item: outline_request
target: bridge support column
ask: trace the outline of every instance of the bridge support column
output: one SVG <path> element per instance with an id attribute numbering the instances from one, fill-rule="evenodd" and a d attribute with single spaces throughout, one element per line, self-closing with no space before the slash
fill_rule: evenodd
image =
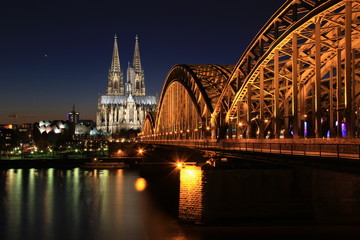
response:
<path id="1" fill-rule="evenodd" d="M 251 122 L 251 84 L 249 84 L 251 83 L 247 84 L 247 135 L 246 133 L 247 137 L 247 138 L 251 138 L 252 137 L 251 135 L 252 131 L 251 126 L 252 125 Z"/>
<path id="2" fill-rule="evenodd" d="M 316 138 L 316 106 L 315 108 L 316 101 L 316 97 L 315 93 L 316 91 L 315 82 L 312 82 L 311 85 L 311 94 L 312 92 L 311 99 L 311 119 L 311 124 L 312 130 L 311 134 L 309 131 L 308 135 L 309 137 L 311 136 L 315 136 Z M 310 129 L 309 127 L 309 129 L 308 132 Z"/>
<path id="3" fill-rule="evenodd" d="M 301 84 L 299 87 L 299 123 L 300 121 L 299 128 L 299 136 L 306 137 L 305 134 L 305 128 L 304 130 L 306 118 L 305 116 L 307 116 L 306 113 L 306 104 L 305 99 L 306 99 L 305 95 L 306 93 L 305 88 L 305 84 Z"/>
<path id="4" fill-rule="evenodd" d="M 293 33 L 292 44 L 293 57 L 292 60 L 292 102 L 293 128 L 293 138 L 299 138 L 299 120 L 298 101 L 299 101 L 298 96 L 298 80 L 297 82 L 298 74 L 298 46 L 297 41 L 298 41 L 297 37 L 297 33 Z"/>
<path id="5" fill-rule="evenodd" d="M 264 107 L 264 68 L 262 65 L 260 68 L 260 104 L 260 119 L 259 128 L 259 138 L 264 138 L 265 135 L 264 130 L 265 126 Z"/>
<path id="6" fill-rule="evenodd" d="M 236 139 L 240 139 L 241 137 L 241 130 L 240 125 L 242 125 L 241 122 L 240 115 L 241 111 L 241 107 L 242 105 L 239 101 L 236 107 Z"/>
<path id="7" fill-rule="evenodd" d="M 354 119 L 353 103 L 352 84 L 352 61 L 351 57 L 352 49 L 351 38 L 352 6 L 352 1 L 346 0 L 345 5 L 345 109 L 346 127 L 347 137 L 354 137 L 354 126 L 355 128 Z"/>
<path id="8" fill-rule="evenodd" d="M 342 137 L 341 128 L 342 117 L 341 112 L 340 105 L 341 99 L 341 95 L 342 77 L 342 70 L 341 65 L 342 67 L 341 60 L 341 49 L 337 49 L 337 60 L 336 79 L 337 83 L 336 96 L 337 101 L 336 104 L 336 110 L 337 132 L 337 136 L 338 138 Z M 339 31 L 340 33 L 340 28 Z"/>
<path id="9" fill-rule="evenodd" d="M 274 104 L 274 110 L 273 129 L 275 138 L 279 138 L 280 136 L 280 123 L 279 119 L 280 115 L 279 106 L 279 50 L 275 48 L 274 59 Z"/>
<path id="10" fill-rule="evenodd" d="M 314 92 L 315 98 L 314 108 L 315 126 L 315 137 L 318 138 L 322 137 L 321 130 L 321 30 L 321 18 L 317 18 L 315 24 L 315 90 L 315 94 Z"/>
<path id="11" fill-rule="evenodd" d="M 334 99 L 333 101 L 334 89 L 333 87 L 334 83 L 334 71 L 333 66 L 331 66 L 330 73 L 330 77 L 329 100 L 329 110 L 328 108 L 329 114 L 329 123 L 330 137 L 334 137 L 335 136 L 334 129 Z"/>
<path id="12" fill-rule="evenodd" d="M 216 116 L 212 114 L 211 116 L 210 123 L 211 139 L 217 139 L 218 126 L 216 124 Z"/>

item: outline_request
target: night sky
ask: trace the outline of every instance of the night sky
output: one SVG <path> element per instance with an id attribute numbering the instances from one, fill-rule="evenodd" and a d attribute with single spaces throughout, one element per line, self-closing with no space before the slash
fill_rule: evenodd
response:
<path id="1" fill-rule="evenodd" d="M 128 61 L 132 62 L 136 34 L 138 33 L 142 65 L 145 72 L 145 82 L 147 95 L 160 95 L 163 83 L 169 70 L 176 64 L 236 64 L 243 52 L 260 29 L 285 0 L 259 1 L 249 1 L 235 0 L 229 1 L 197 0 L 187 1 L 105 1 L 1 1 L 0 7 L 0 123 L 13 123 L 14 119 L 7 116 L 14 113 L 18 115 L 15 123 L 34 122 L 41 120 L 64 120 L 74 104 L 80 113 L 80 119 L 90 119 L 95 120 L 98 95 L 105 94 L 108 70 L 110 67 L 114 37 L 117 33 L 122 70 L 126 72 Z"/>

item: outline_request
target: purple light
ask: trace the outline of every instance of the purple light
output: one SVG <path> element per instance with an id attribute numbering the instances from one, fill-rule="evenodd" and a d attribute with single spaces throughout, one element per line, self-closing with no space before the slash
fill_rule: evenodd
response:
<path id="1" fill-rule="evenodd" d="M 345 137 L 347 136 L 346 128 L 346 124 L 345 123 L 341 123 L 341 128 L 342 136 Z"/>
<path id="2" fill-rule="evenodd" d="M 304 137 L 307 137 L 308 135 L 307 129 L 308 131 L 307 126 L 307 121 L 304 121 Z"/>

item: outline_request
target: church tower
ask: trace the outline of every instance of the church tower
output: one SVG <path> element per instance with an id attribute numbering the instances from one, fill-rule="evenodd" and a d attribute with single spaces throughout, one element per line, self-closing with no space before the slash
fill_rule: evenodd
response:
<path id="1" fill-rule="evenodd" d="M 128 138 L 135 132 L 140 132 L 147 112 L 152 112 L 156 111 L 157 105 L 157 101 L 156 96 L 145 96 L 144 72 L 141 65 L 138 37 L 135 38 L 135 45 L 134 56 L 132 64 L 128 63 L 126 83 L 124 89 L 123 74 L 120 67 L 119 54 L 116 34 L 115 37 L 111 67 L 108 73 L 108 82 L 105 95 L 100 94 L 98 100 L 98 108 L 96 120 L 97 128 L 105 135 L 116 137 L 124 137 Z"/>
<path id="2" fill-rule="evenodd" d="M 117 37 L 115 34 L 114 38 L 114 42 L 113 53 L 112 57 L 111 68 L 109 69 L 108 78 L 107 95 L 124 95 L 124 94 L 123 73 L 120 67 L 120 61 L 118 48 L 117 41 Z"/>
<path id="3" fill-rule="evenodd" d="M 127 82 L 132 84 L 131 85 L 131 94 L 135 96 L 144 96 L 146 95 L 145 91 L 144 76 L 144 72 L 141 65 L 140 53 L 138 40 L 138 36 L 136 34 L 135 41 L 135 46 L 134 53 L 133 62 L 132 66 L 128 65 L 127 76 Z"/>

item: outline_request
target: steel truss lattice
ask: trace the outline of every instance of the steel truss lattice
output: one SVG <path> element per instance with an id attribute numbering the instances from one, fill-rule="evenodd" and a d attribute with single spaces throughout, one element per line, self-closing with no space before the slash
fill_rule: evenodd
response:
<path id="1" fill-rule="evenodd" d="M 289 0 L 274 14 L 256 36 L 235 66 L 199 65 L 178 65 L 172 68 L 164 85 L 152 135 L 156 139 L 168 139 L 170 132 L 178 134 L 170 139 L 178 139 L 182 137 L 179 132 L 188 130 L 193 133 L 185 138 L 260 138 L 337 137 L 358 137 L 360 133 L 359 127 L 360 87 L 360 62 L 360 1 L 340 0 L 315 0 L 293 1 Z M 199 133 L 195 135 L 195 128 Z M 212 132 L 207 134 L 206 129 Z"/>
<path id="2" fill-rule="evenodd" d="M 271 19 L 260 32 L 239 61 L 222 94 L 214 113 L 221 125 L 226 125 L 231 131 L 227 133 L 227 137 L 263 138 L 268 137 L 296 137 L 357 136 L 358 118 L 359 60 L 359 1 L 287 1 Z M 235 86 L 236 94 L 232 94 Z M 225 117 L 219 117 L 222 113 Z"/>

